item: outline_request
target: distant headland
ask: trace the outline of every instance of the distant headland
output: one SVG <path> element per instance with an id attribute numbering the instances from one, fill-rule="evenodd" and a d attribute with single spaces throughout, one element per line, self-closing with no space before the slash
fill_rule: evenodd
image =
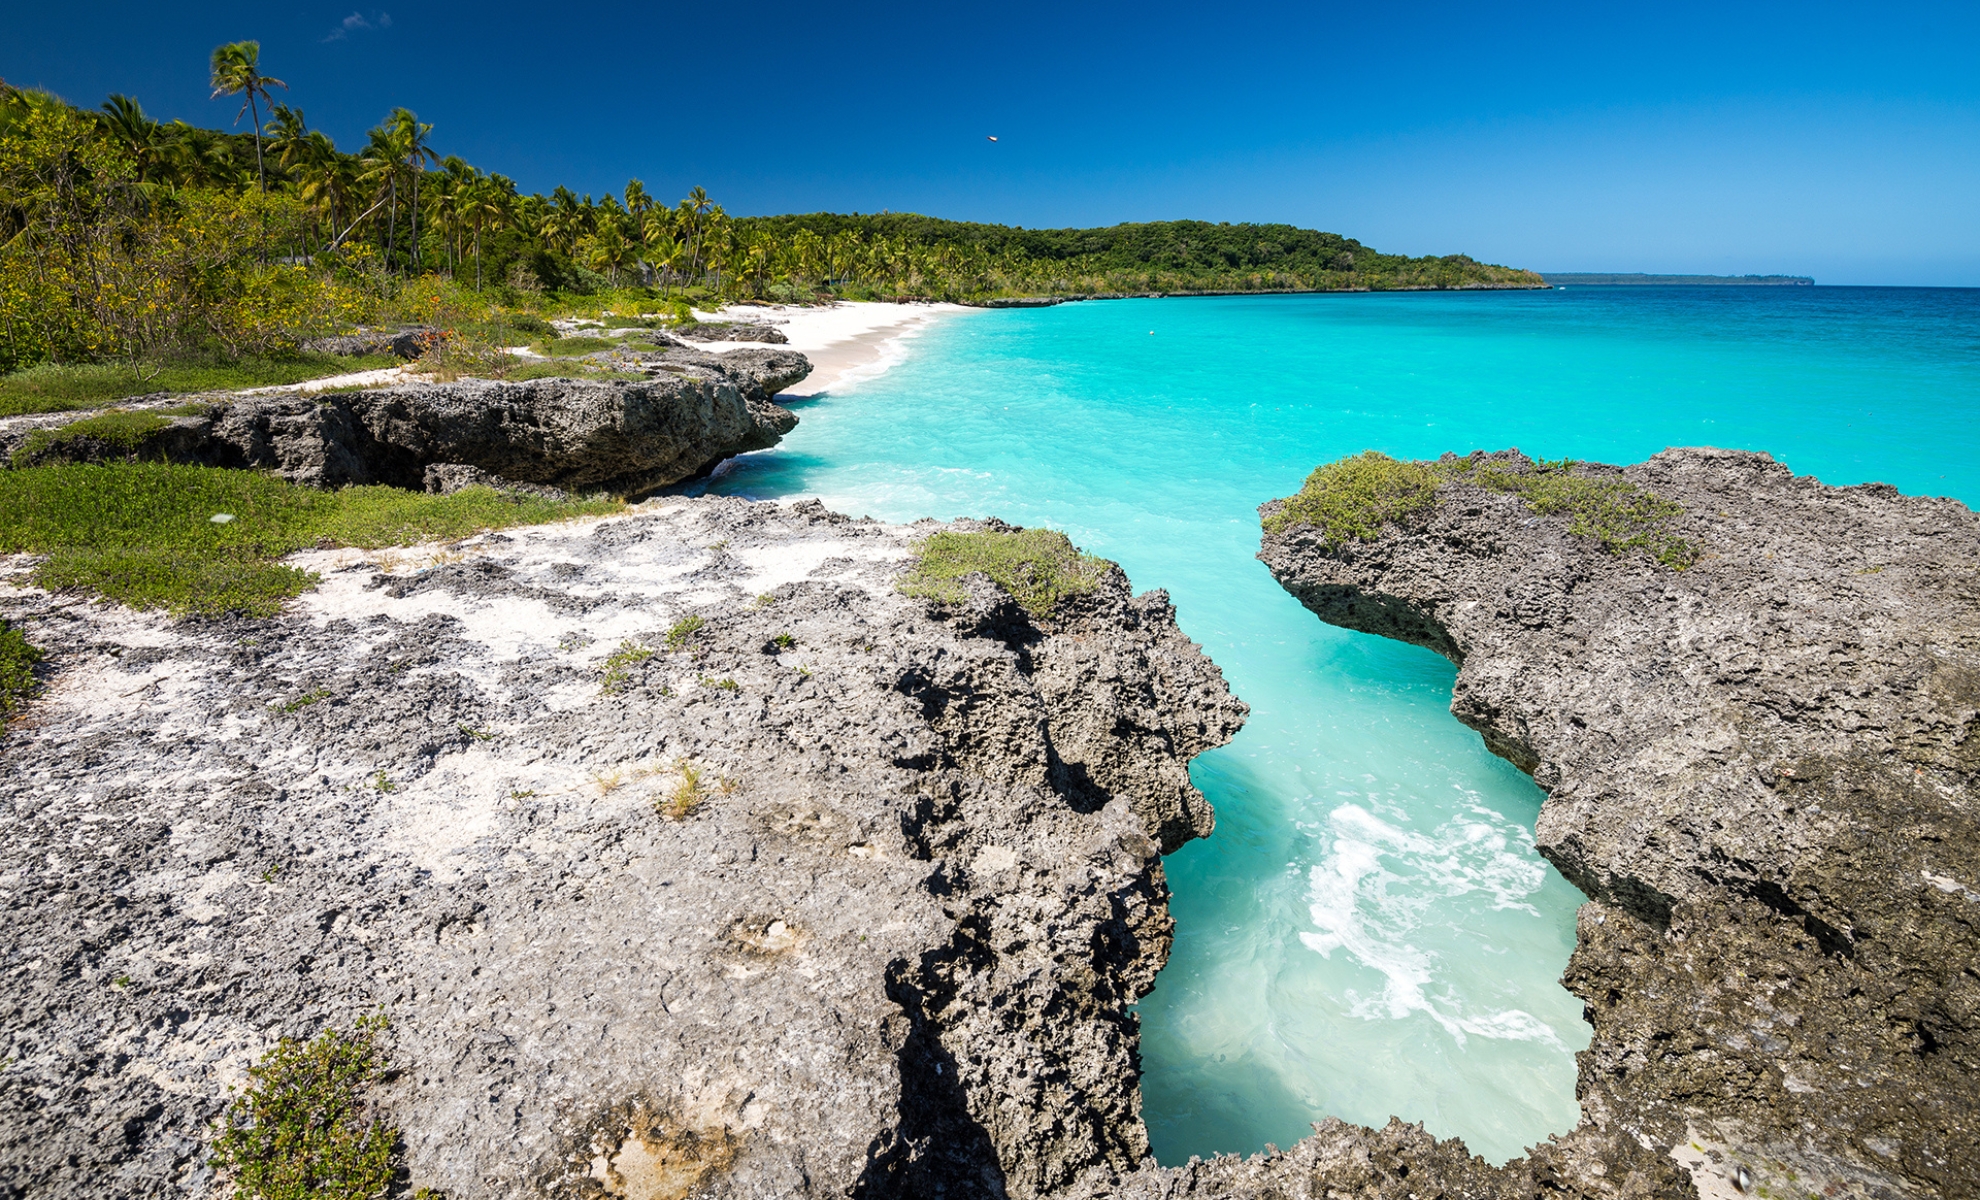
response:
<path id="1" fill-rule="evenodd" d="M 1789 275 L 1727 275 L 1562 272 L 1541 272 L 1542 277 L 1550 285 L 1614 286 L 1814 286 L 1813 277 Z"/>

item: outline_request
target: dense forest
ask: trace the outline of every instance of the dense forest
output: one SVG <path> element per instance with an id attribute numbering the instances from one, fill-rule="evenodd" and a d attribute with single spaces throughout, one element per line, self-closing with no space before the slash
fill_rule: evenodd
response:
<path id="1" fill-rule="evenodd" d="M 982 303 L 1008 298 L 1237 291 L 1540 286 L 1538 276 L 1457 256 L 1418 258 L 1380 254 L 1349 238 L 1282 225 L 1163 222 L 1094 229 L 1030 230 L 901 214 L 734 217 L 699 188 L 668 205 L 635 179 L 614 195 L 523 194 L 512 180 L 439 151 L 432 126 L 397 108 L 355 149 L 341 148 L 289 103 L 287 84 L 262 72 L 255 42 L 219 47 L 210 62 L 214 95 L 238 99 L 241 117 L 232 131 L 151 119 L 136 100 L 115 94 L 93 111 L 0 82 L 0 372 L 48 362 L 281 353 L 306 336 L 352 323 L 462 307 L 463 297 L 520 311 L 607 305 L 638 312 L 749 300 L 938 299 Z"/>

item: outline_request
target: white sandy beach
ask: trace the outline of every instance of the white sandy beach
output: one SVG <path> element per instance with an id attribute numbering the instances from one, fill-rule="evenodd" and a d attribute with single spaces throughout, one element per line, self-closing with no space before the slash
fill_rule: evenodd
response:
<path id="1" fill-rule="evenodd" d="M 812 374 L 785 394 L 796 398 L 807 397 L 881 374 L 905 356 L 906 343 L 946 317 L 978 311 L 963 305 L 939 303 L 917 304 L 842 301 L 827 307 L 734 305 L 705 316 L 714 320 L 749 321 L 774 325 L 789 338 L 788 348 L 805 354 L 813 364 Z M 717 342 L 702 344 L 709 350 L 760 348 L 761 343 Z"/>

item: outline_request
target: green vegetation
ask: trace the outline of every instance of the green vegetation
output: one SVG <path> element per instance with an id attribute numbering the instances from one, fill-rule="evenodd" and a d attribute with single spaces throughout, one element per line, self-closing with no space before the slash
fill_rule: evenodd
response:
<path id="1" fill-rule="evenodd" d="M 673 820 L 683 820 L 699 808 L 708 797 L 702 769 L 691 762 L 683 761 L 677 767 L 678 778 L 675 785 L 664 798 L 656 802 L 655 808 L 660 815 Z"/>
<path id="2" fill-rule="evenodd" d="M 623 343 L 616 339 L 588 336 L 570 336 L 551 338 L 537 342 L 534 347 L 539 353 L 551 356 L 576 356 L 620 347 Z"/>
<path id="3" fill-rule="evenodd" d="M 605 660 L 602 670 L 601 693 L 614 694 L 623 690 L 631 678 L 632 668 L 654 657 L 655 651 L 629 639 L 621 642 L 620 646 Z"/>
<path id="4" fill-rule="evenodd" d="M 4 618 L 0 618 L 0 731 L 4 730 L 5 721 L 37 686 L 32 668 L 43 658 L 42 652 L 27 642 L 25 636 Z"/>
<path id="5" fill-rule="evenodd" d="M 959 581 L 969 574 L 982 573 L 1010 594 L 1033 617 L 1046 617 L 1066 597 L 1093 592 L 1112 563 L 1080 552 L 1064 534 L 1047 528 L 1015 531 L 937 532 L 921 542 L 915 561 L 897 585 L 904 594 L 960 605 L 966 595 Z"/>
<path id="6" fill-rule="evenodd" d="M 350 1033 L 329 1028 L 307 1043 L 285 1037 L 249 1071 L 249 1086 L 230 1104 L 214 1139 L 212 1165 L 227 1176 L 239 1200 L 372 1200 L 385 1194 L 395 1175 L 394 1149 L 399 1133 L 370 1115 L 365 1093 L 385 1075 L 386 1062 L 377 1040 L 387 1024 L 381 1016 L 360 1019 Z"/>
<path id="7" fill-rule="evenodd" d="M 1321 466 L 1310 474 L 1300 492 L 1287 500 L 1281 511 L 1263 521 L 1266 529 L 1275 533 L 1295 524 L 1315 527 L 1337 544 L 1351 538 L 1370 541 L 1378 536 L 1384 524 L 1396 522 L 1411 513 L 1432 507 L 1446 477 L 1436 464 L 1399 461 L 1373 450 Z"/>
<path id="8" fill-rule="evenodd" d="M 768 290 L 826 286 L 856 299 L 914 294 L 954 300 L 983 300 L 1009 296 L 1079 296 L 1158 293 L 1505 287 L 1541 287 L 1541 278 L 1531 272 L 1481 264 L 1463 255 L 1414 258 L 1377 252 L 1348 237 L 1288 225 L 1165 221 L 1086 229 L 1035 229 L 943 220 L 914 214 L 848 215 L 822 213 L 797 216 L 742 218 L 733 223 L 745 240 L 761 239 L 799 260 L 799 268 L 762 284 Z M 807 250 L 824 265 L 807 274 L 801 263 Z"/>
<path id="9" fill-rule="evenodd" d="M 703 617 L 690 615 L 681 619 L 670 628 L 665 637 L 666 647 L 671 651 L 681 649 L 705 624 Z"/>
<path id="10" fill-rule="evenodd" d="M 303 340 L 368 321 L 430 322 L 455 335 L 433 349 L 440 371 L 504 367 L 503 360 L 474 352 L 547 335 L 546 315 L 611 315 L 614 326 L 691 322 L 693 305 L 757 299 L 802 303 L 831 298 L 971 300 L 1185 292 L 1541 286 L 1539 276 L 1455 256 L 1413 258 L 1379 253 L 1347 237 L 1284 225 L 1161 222 L 1092 229 L 1029 230 L 888 213 L 734 218 L 698 187 L 670 207 L 633 179 L 617 194 L 579 195 L 562 186 L 537 195 L 435 148 L 433 126 L 397 107 L 353 150 L 341 148 L 269 89 L 288 86 L 262 73 L 255 42 L 218 47 L 210 64 L 215 92 L 240 96 L 249 128 L 241 133 L 154 121 L 132 97 L 114 94 L 92 111 L 45 93 L 0 85 L 0 374 L 49 364 L 121 364 L 115 375 L 84 384 L 0 378 L 0 403 L 98 403 L 146 388 L 187 389 L 167 372 L 185 363 L 293 362 Z"/>
<path id="11" fill-rule="evenodd" d="M 258 473 L 176 465 L 141 463 L 115 466 L 63 465 L 0 471 L 0 553 L 30 552 L 48 556 L 35 570 L 32 582 L 51 591 L 77 588 L 136 607 L 206 615 L 233 612 L 265 617 L 313 583 L 313 576 L 275 561 L 281 556 L 316 544 L 378 548 L 465 537 L 480 531 L 616 511 L 620 502 L 607 500 L 557 502 L 477 487 L 438 497 L 379 485 L 321 492 Z"/>
<path id="12" fill-rule="evenodd" d="M 162 392 L 196 392 L 288 385 L 337 374 L 401 365 L 401 360 L 389 355 L 342 358 L 328 354 L 302 353 L 278 358 L 248 356 L 230 361 L 165 363 L 141 372 L 127 362 L 68 364 L 48 363 L 0 376 L 0 417 L 91 408 L 133 396 Z"/>
<path id="13" fill-rule="evenodd" d="M 1697 550 L 1669 528 L 1684 513 L 1681 506 L 1617 477 L 1580 473 L 1572 460 L 1536 461 L 1529 466 L 1478 457 L 1432 462 L 1401 462 L 1373 450 L 1318 467 L 1279 511 L 1263 521 L 1267 531 L 1278 532 L 1297 524 L 1319 529 L 1331 543 L 1378 538 L 1384 526 L 1434 506 L 1445 483 L 1460 481 L 1493 491 L 1517 495 L 1534 513 L 1567 517 L 1571 535 L 1592 538 L 1613 555 L 1640 548 L 1668 567 L 1681 570 L 1696 560 Z"/>
<path id="14" fill-rule="evenodd" d="M 65 447 L 81 442 L 100 442 L 136 454 L 151 436 L 172 424 L 167 418 L 154 413 L 113 410 L 100 415 L 75 421 L 56 429 L 34 430 L 12 456 L 12 464 L 17 467 L 25 466 Z"/>
<path id="15" fill-rule="evenodd" d="M 292 714 L 328 698 L 331 694 L 327 689 L 317 688 L 305 693 L 290 701 L 270 706 L 283 714 Z"/>

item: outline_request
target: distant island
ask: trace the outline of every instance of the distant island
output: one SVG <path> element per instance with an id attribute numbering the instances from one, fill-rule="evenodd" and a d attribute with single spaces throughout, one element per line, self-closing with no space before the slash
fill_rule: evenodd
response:
<path id="1" fill-rule="evenodd" d="M 1722 275 L 1566 272 L 1541 272 L 1542 276 L 1549 285 L 1612 286 L 1813 286 L 1813 277 L 1788 275 Z"/>

